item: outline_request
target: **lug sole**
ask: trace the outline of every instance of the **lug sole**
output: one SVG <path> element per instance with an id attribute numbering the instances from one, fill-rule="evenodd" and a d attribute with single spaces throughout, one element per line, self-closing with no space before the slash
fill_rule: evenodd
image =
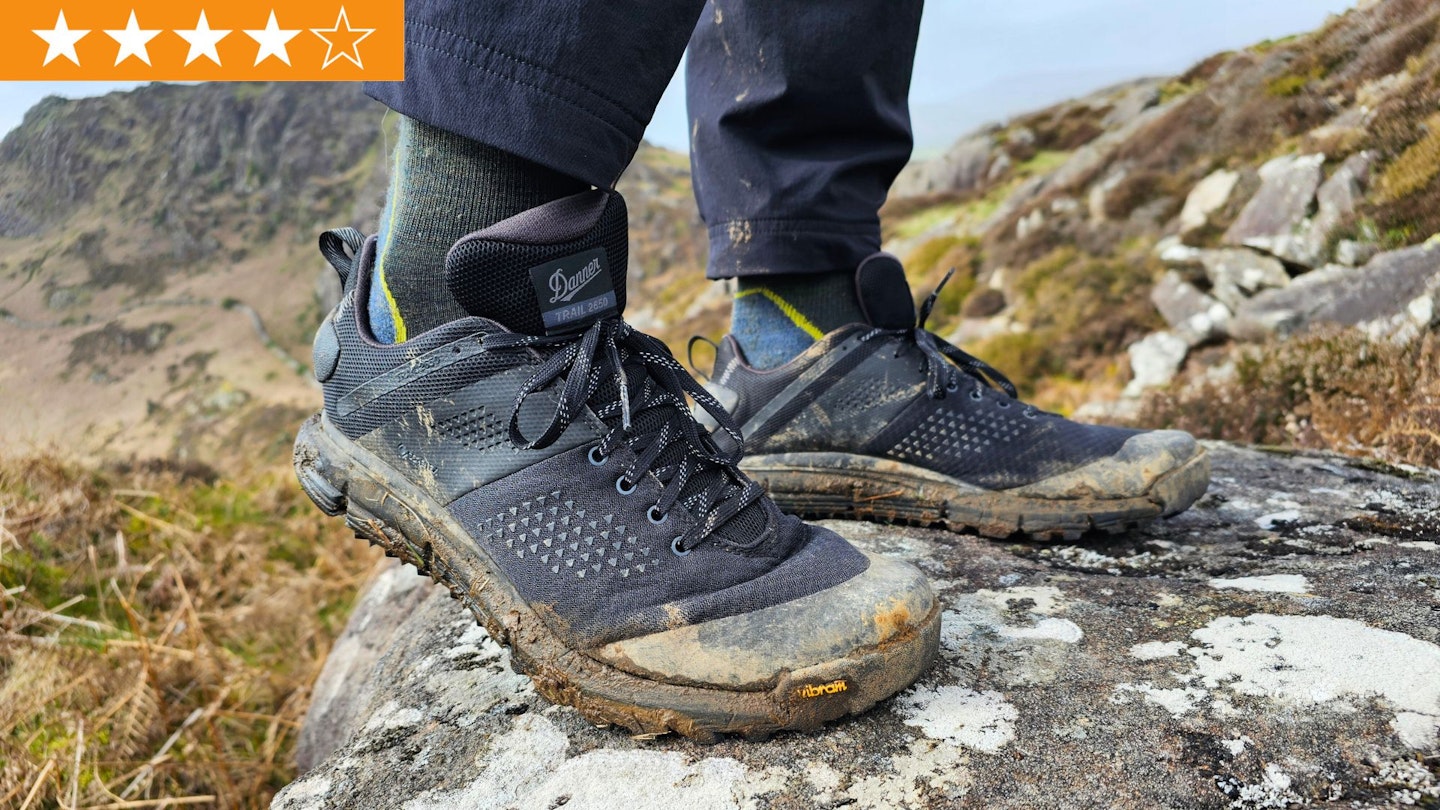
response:
<path id="1" fill-rule="evenodd" d="M 992 539 L 1025 538 L 1042 541 L 1074 541 L 1091 532 L 1120 533 L 1185 510 L 1203 495 L 1209 483 L 1209 459 L 1203 447 L 1181 465 L 1159 476 L 1141 497 L 1113 499 L 1099 498 L 1054 499 L 1029 497 L 983 490 L 948 477 L 902 462 L 844 453 L 791 453 L 746 457 L 740 468 L 764 486 L 780 508 L 808 519 L 857 519 L 889 524 L 939 526 L 955 532 L 973 532 Z"/>
<path id="2" fill-rule="evenodd" d="M 339 433 L 319 413 L 306 421 L 297 434 L 293 463 L 302 489 L 327 515 L 342 516 L 355 534 L 445 586 L 497 642 L 510 648 L 512 669 L 530 677 L 539 693 L 551 702 L 572 706 L 596 726 L 618 726 L 639 737 L 653 737 L 673 732 L 706 744 L 728 733 L 759 741 L 779 731 L 808 731 L 845 716 L 860 713 L 911 684 L 933 663 L 939 649 L 940 603 L 911 629 L 874 648 L 859 650 L 846 657 L 783 673 L 764 691 L 741 691 L 666 683 L 619 670 L 566 645 L 521 597 L 498 567 L 443 507 L 380 460 Z"/>

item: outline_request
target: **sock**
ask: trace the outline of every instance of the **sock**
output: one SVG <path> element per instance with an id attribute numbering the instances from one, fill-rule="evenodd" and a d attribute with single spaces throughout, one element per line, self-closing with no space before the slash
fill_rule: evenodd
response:
<path id="1" fill-rule="evenodd" d="M 376 269 L 368 303 L 371 327 L 378 340 L 394 343 L 467 315 L 446 287 L 444 262 L 447 252 L 460 237 L 547 202 L 587 190 L 590 185 L 504 151 L 402 116 L 391 181 L 379 229 Z"/>
<path id="2" fill-rule="evenodd" d="M 739 278 L 732 313 L 731 333 L 739 343 L 748 362 L 756 368 L 765 369 L 776 367 L 795 357 L 825 334 L 847 324 L 867 321 L 858 299 L 854 270 L 828 273 L 770 275 Z"/>

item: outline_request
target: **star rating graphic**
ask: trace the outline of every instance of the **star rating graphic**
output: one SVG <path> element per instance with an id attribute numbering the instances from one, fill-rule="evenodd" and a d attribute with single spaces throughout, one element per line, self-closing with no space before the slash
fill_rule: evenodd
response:
<path id="1" fill-rule="evenodd" d="M 94 3 L 54 11 L 54 25 L 48 28 L 27 27 L 31 33 L 18 32 L 12 36 L 37 37 L 46 44 L 42 60 L 37 42 L 14 54 L 35 68 L 20 66 L 18 78 L 106 78 L 111 66 L 119 71 L 117 77 L 177 79 L 319 78 L 333 75 L 337 79 L 354 76 L 353 70 L 366 71 L 366 78 L 377 77 L 375 71 L 367 71 L 366 54 L 388 78 L 403 78 L 403 47 L 399 34 L 403 25 L 401 0 L 349 0 L 357 17 L 343 4 L 330 16 L 311 5 L 286 5 L 280 0 L 271 8 L 227 0 L 206 0 L 208 7 L 185 10 L 133 0 L 126 6 L 97 11 Z M 384 24 L 387 35 L 365 44 Z M 36 10 L 35 16 L 47 21 L 51 12 Z M 0 47 L 0 72 L 4 72 L 4 47 Z M 0 28 L 0 46 L 5 45 L 5 32 Z M 307 31 L 317 39 L 298 39 Z M 114 52 L 102 46 L 113 41 Z M 103 33 L 107 40 L 87 36 Z M 338 66 L 350 64 L 349 72 Z"/>
<path id="2" fill-rule="evenodd" d="M 286 46 L 288 42 L 300 33 L 300 29 L 284 30 L 279 28 L 274 10 L 272 8 L 266 27 L 260 30 L 245 30 L 246 34 L 256 41 L 259 45 L 254 64 L 258 66 L 267 58 L 274 57 L 287 65 L 291 64 Z"/>
<path id="3" fill-rule="evenodd" d="M 336 61 L 342 58 L 349 60 L 358 68 L 365 68 L 358 54 L 358 44 L 370 36 L 376 30 L 372 28 L 351 28 L 345 8 L 341 6 L 338 18 L 333 28 L 325 29 L 309 29 L 327 43 L 327 52 L 321 69 L 328 68 Z M 343 50 L 336 52 L 337 43 L 344 43 Z"/>
<path id="4" fill-rule="evenodd" d="M 132 9 L 125 29 L 119 30 L 108 30 L 104 32 L 118 43 L 119 47 L 114 64 L 118 66 L 124 61 L 133 56 L 147 65 L 151 64 L 146 45 L 152 39 L 159 34 L 160 30 L 143 30 L 139 28 L 135 11 Z"/>
<path id="5" fill-rule="evenodd" d="M 75 45 L 91 31 L 87 29 L 79 30 L 69 29 L 63 10 L 60 10 L 54 29 L 47 30 L 36 30 L 32 32 L 45 40 L 48 46 L 43 65 L 48 65 L 59 56 L 63 56 L 78 67 L 79 59 Z"/>
<path id="6" fill-rule="evenodd" d="M 187 66 L 202 56 L 212 61 L 215 65 L 220 66 L 221 62 L 217 47 L 219 42 L 231 33 L 231 30 L 211 29 L 204 10 L 201 10 L 195 29 L 185 30 L 178 29 L 174 32 L 190 45 L 185 62 Z"/>

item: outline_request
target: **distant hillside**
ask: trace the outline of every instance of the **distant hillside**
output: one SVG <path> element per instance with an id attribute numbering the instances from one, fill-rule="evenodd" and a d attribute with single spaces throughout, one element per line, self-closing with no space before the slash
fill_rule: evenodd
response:
<path id="1" fill-rule="evenodd" d="M 7 443 L 55 442 L 83 453 L 211 456 L 243 434 L 249 446 L 283 448 L 301 413 L 314 409 L 319 393 L 308 380 L 309 339 L 335 291 L 333 275 L 313 247 L 319 230 L 344 224 L 373 230 L 387 182 L 386 146 L 395 121 L 351 84 L 158 85 L 84 100 L 46 99 L 0 145 L 0 409 Z M 697 280 L 705 253 L 683 156 L 645 146 L 624 182 L 635 228 L 632 261 L 634 283 L 681 307 L 705 290 Z M 677 277 L 691 283 L 670 287 Z"/>
<path id="2" fill-rule="evenodd" d="M 1355 449 L 1390 446 L 1378 431 L 1346 437 L 1313 429 L 1310 382 L 1254 420 L 1244 412 L 1255 376 L 1230 393 L 1202 390 L 1255 368 L 1305 375 L 1274 348 L 1315 322 L 1407 336 L 1395 362 L 1424 370 L 1420 333 L 1433 334 L 1436 255 L 1420 247 L 1440 230 L 1440 7 L 1431 0 L 1376 0 L 1330 20 L 1317 32 L 1210 57 L 1178 77 L 1141 79 L 978 130 L 938 157 L 906 168 L 883 211 L 887 248 L 904 258 L 917 298 L 934 288 L 949 267 L 959 271 L 940 296 L 930 327 L 1004 370 L 1044 406 L 1101 418 L 1161 421 L 1246 441 L 1290 440 Z M 386 135 L 394 123 L 352 85 L 163 85 L 82 101 L 46 100 L 0 143 L 0 385 L 6 439 L 56 441 L 90 452 L 207 455 L 242 431 L 256 445 L 283 448 L 298 416 L 318 397 L 305 372 L 309 339 L 334 284 L 312 247 L 318 230 L 339 224 L 373 229 L 386 183 Z M 702 281 L 706 239 L 695 212 L 685 156 L 646 146 L 622 182 L 633 223 L 629 320 L 681 348 L 691 333 L 719 337 L 729 317 L 727 288 Z M 1399 380 L 1408 394 L 1385 405 L 1427 424 L 1426 383 L 1416 372 Z M 1238 403 L 1197 423 L 1188 401 Z M 1424 448 L 1393 451 L 1396 458 L 1431 458 Z M 1357 371 L 1356 387 L 1381 384 Z"/>

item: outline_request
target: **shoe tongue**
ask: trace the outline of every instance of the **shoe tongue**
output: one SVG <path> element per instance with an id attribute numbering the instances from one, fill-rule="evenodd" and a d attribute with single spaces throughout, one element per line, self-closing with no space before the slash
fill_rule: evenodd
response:
<path id="1" fill-rule="evenodd" d="M 888 329 L 909 329 L 916 325 L 917 313 L 903 267 L 899 260 L 891 254 L 881 252 L 873 254 L 862 261 L 856 271 L 856 287 L 861 307 L 872 326 Z"/>
<path id="2" fill-rule="evenodd" d="M 535 335 L 579 332 L 604 317 L 621 315 L 625 305 L 628 252 L 627 213 L 623 198 L 613 191 L 593 190 L 550 202 L 463 237 L 450 249 L 445 262 L 446 281 L 452 295 L 470 314 L 491 319 L 516 332 Z"/>

